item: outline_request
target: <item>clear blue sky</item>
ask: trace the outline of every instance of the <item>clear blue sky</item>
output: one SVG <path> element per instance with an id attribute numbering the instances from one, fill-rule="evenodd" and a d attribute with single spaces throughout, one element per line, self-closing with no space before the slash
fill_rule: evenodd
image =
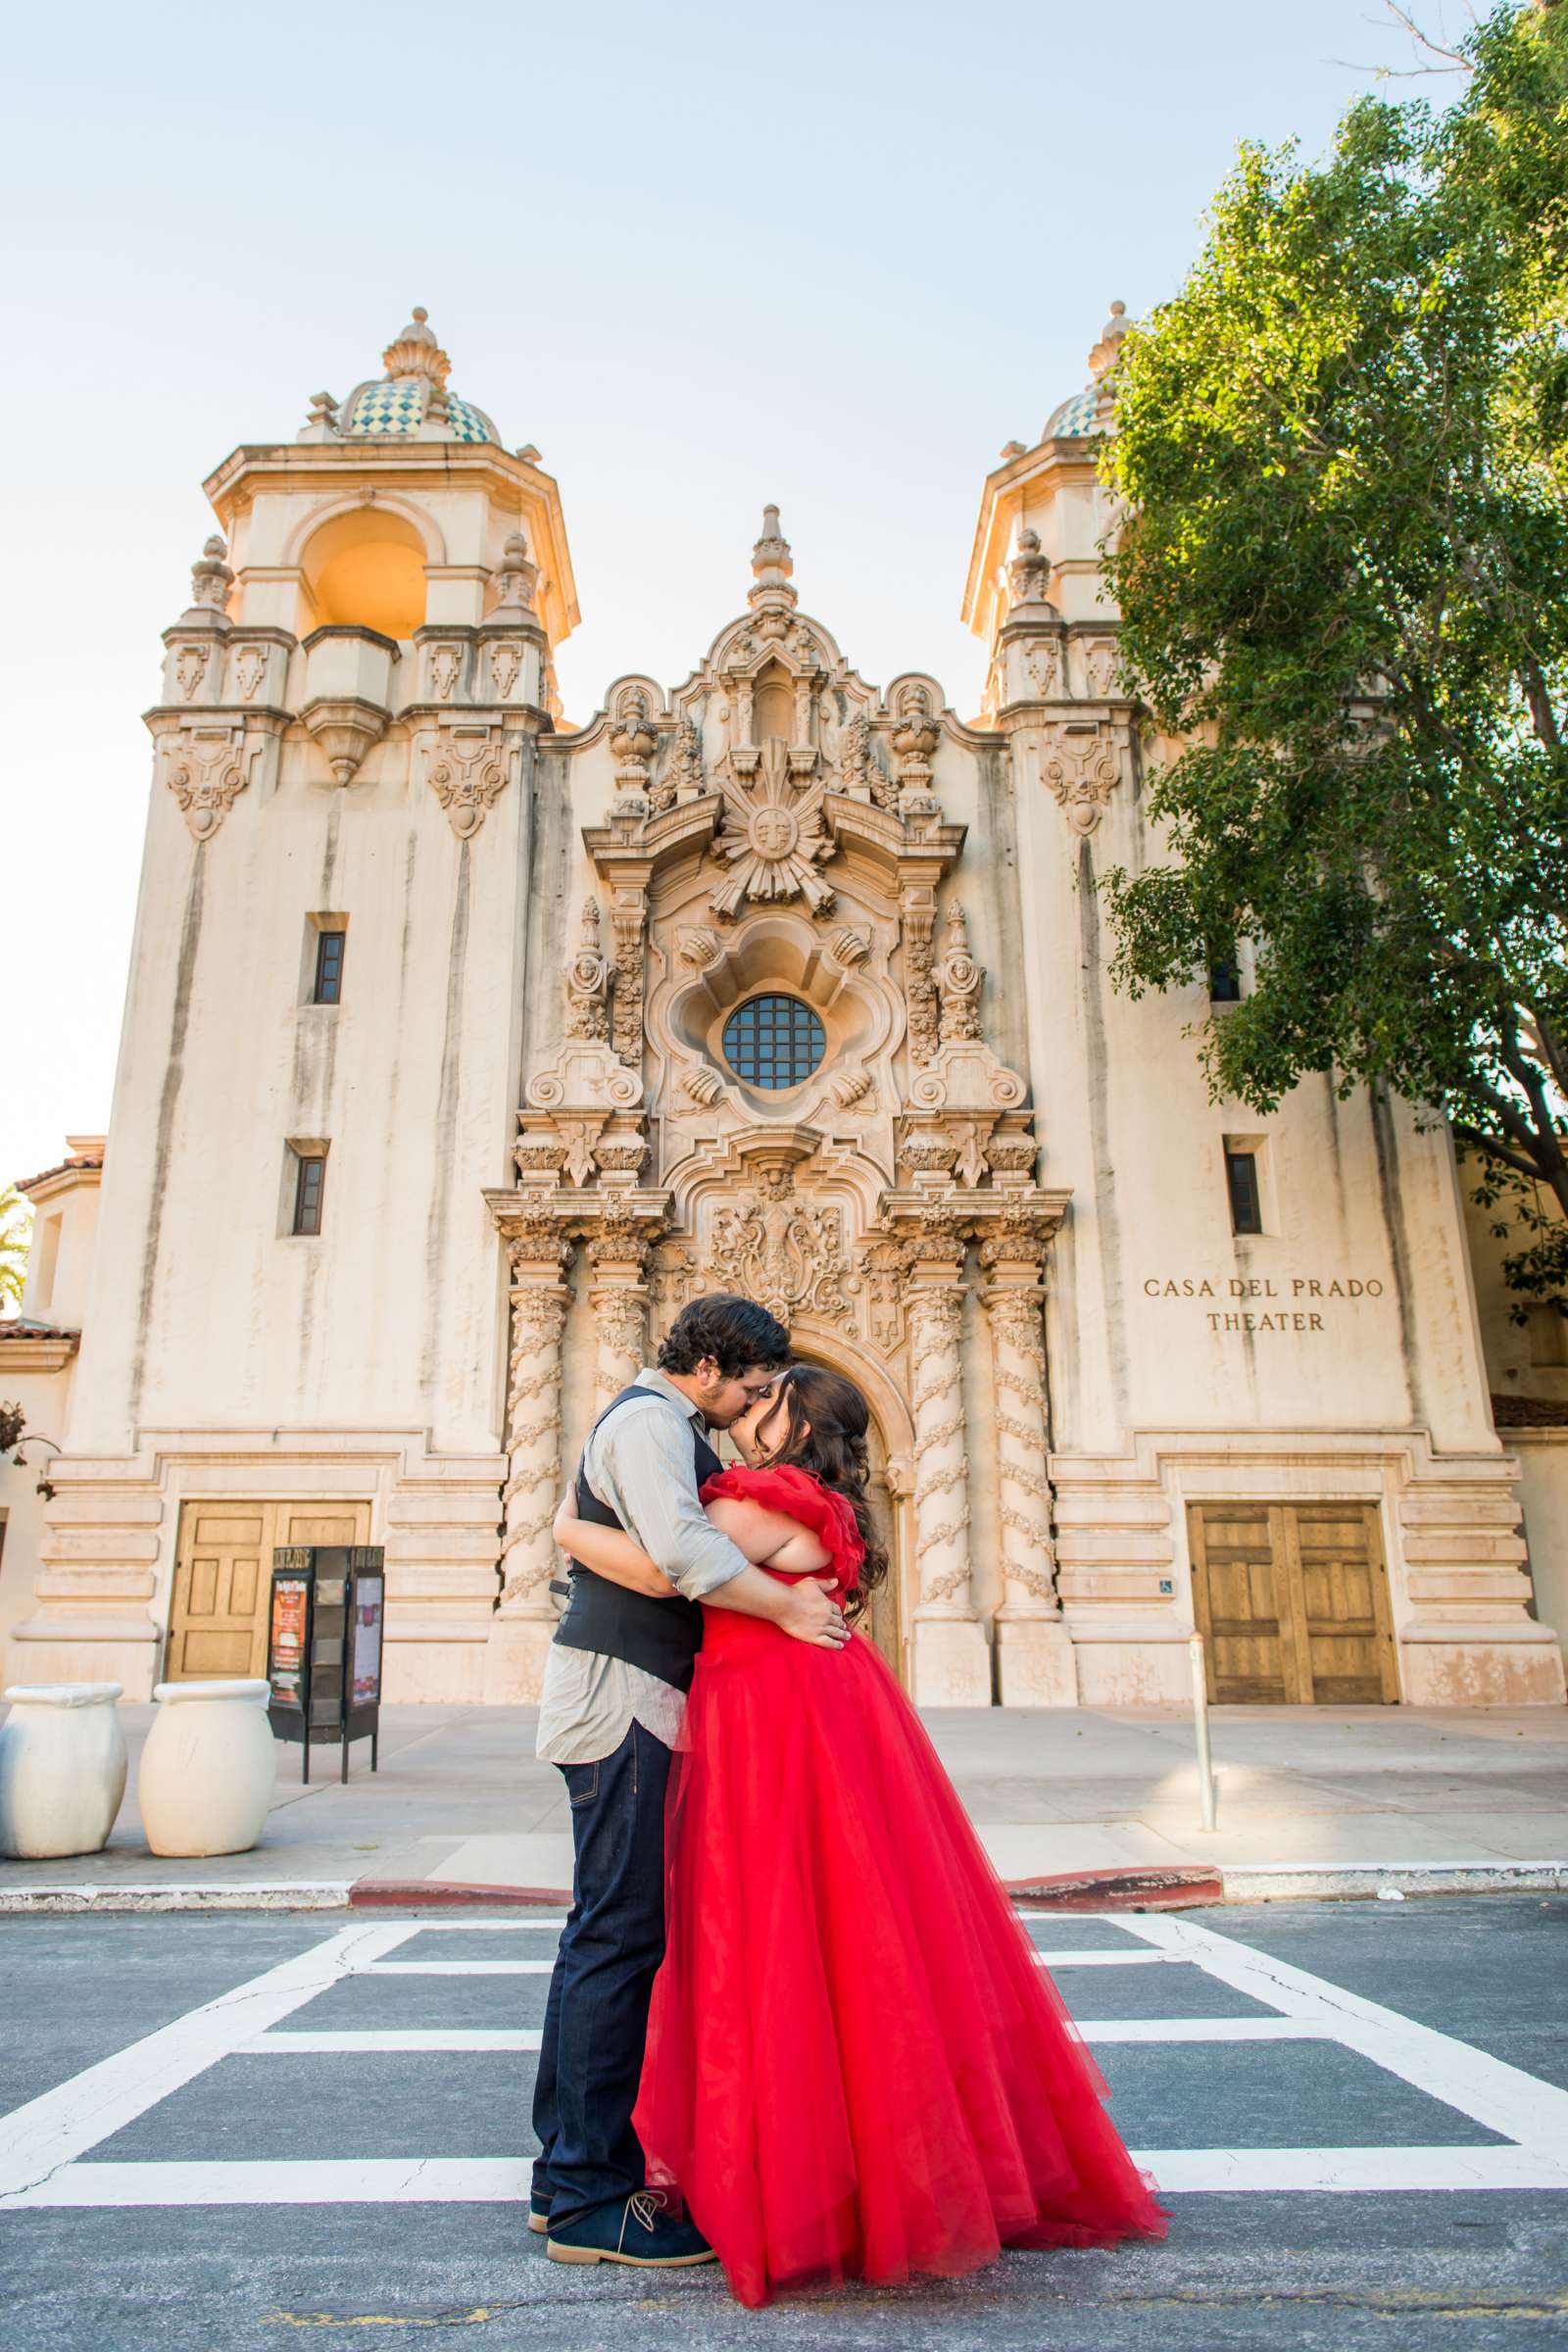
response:
<path id="1" fill-rule="evenodd" d="M 453 388 L 487 408 L 511 447 L 532 439 L 561 482 L 584 619 L 560 660 L 567 717 L 584 720 L 622 669 L 679 680 L 741 603 L 763 500 L 780 503 L 802 597 L 869 680 L 926 667 L 964 715 L 976 707 L 984 660 L 956 616 L 981 481 L 1009 436 L 1032 442 L 1052 405 L 1085 380 L 1084 357 L 1114 296 L 1137 316 L 1177 286 L 1199 246 L 1202 212 L 1243 136 L 1322 148 L 1347 102 L 1412 54 L 1377 0 L 1047 0 L 1006 8 L 949 0 L 794 0 L 794 5 L 378 1 L 374 8 L 85 4 L 19 11 L 7 28 L 0 165 L 7 214 L 3 620 L 6 905 L 0 939 L 9 1042 L 0 1109 L 0 1180 L 52 1163 L 66 1135 L 107 1124 L 150 767 L 140 711 L 156 698 L 161 632 L 187 602 L 188 567 L 211 524 L 199 481 L 240 440 L 290 437 L 318 387 L 345 395 L 418 302 L 454 360 Z M 1431 28 L 1463 26 L 1463 0 L 1427 0 Z"/>

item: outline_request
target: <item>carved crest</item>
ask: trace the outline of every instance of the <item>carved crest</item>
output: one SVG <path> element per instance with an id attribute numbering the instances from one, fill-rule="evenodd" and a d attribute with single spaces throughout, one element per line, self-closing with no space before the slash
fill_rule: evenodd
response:
<path id="1" fill-rule="evenodd" d="M 854 1308 L 849 1289 L 854 1279 L 844 1255 L 841 1210 L 834 1204 L 811 1204 L 796 1196 L 792 1171 L 786 1167 L 763 1171 L 760 1190 L 720 1208 L 712 1226 L 712 1260 L 727 1285 L 743 1290 L 787 1323 L 792 1314 L 810 1313 L 834 1322 L 853 1326 Z"/>
<path id="2" fill-rule="evenodd" d="M 813 914 L 831 911 L 835 894 L 815 868 L 833 856 L 834 846 L 822 820 L 823 784 L 817 779 L 803 780 L 793 771 L 789 747 L 775 738 L 763 743 L 743 778 L 732 756 L 720 778 L 724 802 L 718 856 L 730 870 L 711 896 L 712 912 L 722 921 L 732 921 L 745 902 L 786 901 L 803 896 Z"/>

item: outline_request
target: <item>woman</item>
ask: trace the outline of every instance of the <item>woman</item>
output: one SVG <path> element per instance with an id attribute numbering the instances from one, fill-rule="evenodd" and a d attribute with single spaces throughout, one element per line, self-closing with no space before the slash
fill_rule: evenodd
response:
<path id="1" fill-rule="evenodd" d="M 636 2123 L 655 2185 L 675 2186 L 723 2262 L 733 2293 L 755 2307 L 781 2289 L 855 2277 L 875 2283 L 968 2273 L 1004 2246 L 1097 2245 L 1164 2233 L 1165 2218 L 1104 2113 L 1104 2084 L 1013 1911 L 916 1715 L 871 1642 L 860 1632 L 836 1655 L 786 1640 L 765 1621 L 710 1610 L 670 1790 L 665 1961 L 656 1983 Z M 851 1383 L 824 1369 L 788 1369 L 729 1432 L 746 1460 L 704 1484 L 708 1513 L 751 1559 L 777 1575 L 830 1581 L 853 1618 L 888 1569 L 867 1505 L 866 1403 Z M 659 1596 L 674 1589 L 625 1534 L 574 1519 L 567 1500 L 555 1526 L 563 1549 L 598 1574 Z"/>

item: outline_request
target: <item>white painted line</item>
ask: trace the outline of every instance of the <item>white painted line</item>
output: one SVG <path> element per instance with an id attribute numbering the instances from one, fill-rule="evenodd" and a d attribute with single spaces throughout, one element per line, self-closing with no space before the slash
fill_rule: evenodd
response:
<path id="1" fill-rule="evenodd" d="M 1291 2017 L 1321 2023 L 1334 2039 L 1485 2128 L 1503 2134 L 1561 2176 L 1546 2185 L 1568 2185 L 1560 2152 L 1568 2148 L 1568 2093 L 1436 2030 L 1187 1920 L 1150 1914 L 1129 1921 L 1130 1931 L 1172 1955 L 1196 1962 L 1220 1981 Z"/>
<path id="2" fill-rule="evenodd" d="M 1123 2020 L 1073 2020 L 1079 2034 L 1091 2041 L 1152 2042 L 1266 2041 L 1333 2038 L 1327 2025 L 1289 2017 L 1257 2018 L 1212 2017 L 1180 2019 L 1162 2018 Z"/>
<path id="3" fill-rule="evenodd" d="M 526 2202 L 532 2162 L 520 2157 L 492 2159 L 399 2159 L 70 2164 L 34 2186 L 2 2200 L 11 2210 L 73 2207 L 275 2205 L 426 2202 Z"/>
<path id="4" fill-rule="evenodd" d="M 539 2051 L 542 2040 L 541 2030 L 387 2030 L 333 2032 L 298 2030 L 271 2031 L 240 2045 L 236 2055 L 364 2054 L 381 2052 Z"/>
<path id="5" fill-rule="evenodd" d="M 1133 2161 L 1152 2174 L 1160 2192 L 1174 2195 L 1204 2192 L 1376 2193 L 1421 2191 L 1568 2189 L 1568 2166 L 1538 2151 L 1512 2146 L 1384 2146 L 1369 2147 L 1273 2148 L 1135 2151 Z"/>
<path id="6" fill-rule="evenodd" d="M 513 1918 L 475 1918 L 461 1917 L 419 1920 L 416 1927 L 416 1934 L 518 1933 L 544 1929 L 559 1931 L 565 1926 L 565 1914 L 558 1914 Z"/>
<path id="7" fill-rule="evenodd" d="M 1190 1956 L 1185 1954 L 1133 1950 L 1073 1950 L 1054 1951 L 1037 1949 L 1035 1956 L 1037 1964 L 1054 1970 L 1077 1967 L 1117 1967 L 1171 1960 L 1187 1960 Z"/>
<path id="8" fill-rule="evenodd" d="M 493 1977 L 550 1975 L 554 1967 L 554 1959 L 535 1960 L 449 1961 L 366 1962 L 354 1971 L 359 1975 L 381 1977 Z"/>
<path id="9" fill-rule="evenodd" d="M 183 2016 L 0 2119 L 0 2206 L 6 2205 L 362 1965 L 403 1942 L 415 1929 L 401 1924 L 354 1926 Z"/>
<path id="10" fill-rule="evenodd" d="M 9 2209 L 452 2202 L 522 2202 L 527 2195 L 530 2160 L 520 2157 L 484 2159 L 392 2159 L 166 2163 L 72 2163 L 38 2185 L 5 2200 Z M 1568 2167 L 1516 2147 L 1407 2147 L 1134 2150 L 1136 2164 L 1152 2172 L 1162 2193 L 1368 2193 L 1420 2191 L 1554 2189 L 1568 2187 Z"/>

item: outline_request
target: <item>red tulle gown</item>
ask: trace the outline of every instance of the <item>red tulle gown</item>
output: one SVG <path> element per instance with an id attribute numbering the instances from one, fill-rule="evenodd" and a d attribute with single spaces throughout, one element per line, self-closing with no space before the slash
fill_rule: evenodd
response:
<path id="1" fill-rule="evenodd" d="M 1089 2246 L 1164 2233 L 1165 2217 L 1106 2116 L 1104 2084 L 1004 1892 L 915 1713 L 869 1640 L 857 1632 L 843 1653 L 800 1643 L 763 1621 L 710 1609 L 671 1783 L 666 1870 L 667 1956 L 656 1982 L 636 2122 L 655 2184 L 673 2184 L 719 2255 L 738 2300 L 759 2306 L 778 2290 L 853 2278 L 880 2283 L 969 2273 L 1007 2247 Z M 709 1481 L 703 1494 L 750 1497 L 808 1526 L 828 1548 L 842 1590 L 853 1590 L 862 1549 L 848 1504 L 800 1469 L 732 1469 Z"/>

